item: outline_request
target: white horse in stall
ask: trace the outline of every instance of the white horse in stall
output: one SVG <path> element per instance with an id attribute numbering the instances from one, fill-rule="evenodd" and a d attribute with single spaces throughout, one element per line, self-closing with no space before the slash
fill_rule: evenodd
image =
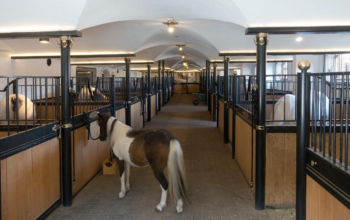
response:
<path id="1" fill-rule="evenodd" d="M 6 99 L 6 97 L 2 99 L 1 103 L 0 104 L 0 119 L 2 120 L 6 120 L 6 109 L 9 108 L 9 119 L 10 121 L 17 120 L 16 115 L 16 109 L 18 109 L 18 120 L 25 120 L 26 118 L 26 111 L 27 113 L 27 120 L 31 120 L 36 117 L 36 111 L 33 102 L 23 94 L 18 94 L 18 108 L 17 105 L 16 94 L 13 94 L 9 96 L 9 106 L 7 106 Z M 0 121 L 0 124 L 7 124 L 7 121 Z M 25 100 L 27 100 L 27 103 L 25 103 Z"/>
<path id="2" fill-rule="evenodd" d="M 106 100 L 107 98 L 106 96 L 102 94 L 99 90 L 91 86 L 90 85 L 90 90 L 85 84 L 84 87 L 82 87 L 79 93 L 79 99 L 80 101 L 85 100 Z M 90 92 L 91 90 L 91 94 Z"/>
<path id="3" fill-rule="evenodd" d="M 282 121 L 280 122 L 271 122 L 268 124 L 277 125 L 296 124 L 296 109 L 295 95 L 287 94 L 279 99 L 274 106 L 274 119 L 273 117 L 273 113 L 271 113 L 271 117 L 270 115 L 271 120 L 276 121 Z M 329 115 L 329 101 L 328 97 L 325 97 L 326 103 L 322 103 L 323 105 L 322 107 L 321 104 L 321 100 L 324 100 L 324 96 L 326 95 L 320 92 L 316 92 L 318 93 L 318 98 L 319 102 L 314 104 L 314 108 L 316 108 L 316 110 L 314 109 L 313 108 L 313 95 L 310 96 L 310 119 L 312 119 L 313 114 L 313 110 L 314 112 L 317 110 L 316 115 L 316 119 L 318 120 L 322 119 L 323 112 L 322 108 L 324 105 L 325 109 L 325 113 L 324 117 L 327 119 Z M 295 121 L 295 122 L 282 122 L 283 121 L 281 120 L 286 120 Z"/>

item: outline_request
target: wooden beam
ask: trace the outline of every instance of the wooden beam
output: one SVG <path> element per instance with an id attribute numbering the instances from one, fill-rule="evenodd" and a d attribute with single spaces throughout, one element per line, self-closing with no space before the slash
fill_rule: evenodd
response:
<path id="1" fill-rule="evenodd" d="M 4 33 L 0 33 L 0 38 L 3 39 L 22 39 L 41 38 L 58 38 L 62 36 L 78 37 L 82 37 L 82 32 L 77 30 L 71 30 L 67 31 L 56 31 L 36 32 L 16 32 Z"/>
<path id="2" fill-rule="evenodd" d="M 270 35 L 299 34 L 333 34 L 350 33 L 350 26 L 303 26 L 301 27 L 252 27 L 246 28 L 245 33 L 247 35 L 254 35 L 260 33 L 267 33 Z"/>

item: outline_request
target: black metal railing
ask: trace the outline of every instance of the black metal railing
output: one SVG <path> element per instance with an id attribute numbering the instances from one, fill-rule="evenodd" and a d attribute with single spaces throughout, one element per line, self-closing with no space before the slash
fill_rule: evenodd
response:
<path id="1" fill-rule="evenodd" d="M 3 89 L 0 92 L 0 132 L 5 132 L 0 136 L 9 136 L 12 134 L 17 133 L 54 122 L 59 121 L 60 117 L 60 111 L 59 107 L 60 103 L 60 77 L 49 77 L 7 76 L 0 76 L 0 84 Z"/>
<path id="2" fill-rule="evenodd" d="M 332 163 L 345 170 L 348 170 L 349 163 L 348 146 L 349 116 L 349 92 L 350 94 L 349 80 L 350 72 L 346 73 L 310 73 L 310 118 L 312 122 L 311 137 L 311 143 L 310 148 L 315 152 L 319 152 L 324 158 L 328 158 Z"/>

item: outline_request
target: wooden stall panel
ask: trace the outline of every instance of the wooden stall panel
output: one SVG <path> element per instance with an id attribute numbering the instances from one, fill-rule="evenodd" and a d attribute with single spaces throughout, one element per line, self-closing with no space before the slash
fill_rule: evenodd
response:
<path id="1" fill-rule="evenodd" d="M 156 115 L 156 95 L 152 95 L 151 98 L 151 118 L 155 117 Z"/>
<path id="2" fill-rule="evenodd" d="M 137 102 L 131 106 L 131 127 L 135 130 L 139 130 L 143 128 L 143 117 L 141 113 L 141 102 Z"/>
<path id="3" fill-rule="evenodd" d="M 174 88 L 175 94 L 183 93 L 186 93 L 187 92 L 185 88 L 184 88 L 182 84 L 178 84 L 174 85 L 175 89 Z"/>
<path id="4" fill-rule="evenodd" d="M 199 84 L 189 84 L 188 87 L 188 93 L 199 93 Z"/>
<path id="5" fill-rule="evenodd" d="M 74 139 L 75 169 L 75 173 L 76 181 L 75 186 L 73 189 L 73 194 L 79 191 L 102 167 L 102 164 L 105 159 L 109 158 L 110 147 L 108 141 L 101 142 L 100 140 L 87 140 L 87 136 L 88 134 L 85 126 L 75 130 Z M 97 121 L 91 123 L 90 128 L 91 132 L 91 136 L 95 138 L 99 135 L 99 126 L 97 125 Z M 73 143 L 73 137 L 72 139 L 72 145 Z"/>
<path id="6" fill-rule="evenodd" d="M 233 133 L 232 134 L 233 124 L 232 120 L 233 116 L 233 109 L 231 108 L 229 108 L 229 140 L 231 144 L 232 142 L 232 135 Z"/>
<path id="7" fill-rule="evenodd" d="M 307 178 L 306 202 L 306 220 L 345 220 L 349 219 L 350 214 L 350 210 L 341 203 L 320 185 L 310 177 L 308 175 Z"/>
<path id="8" fill-rule="evenodd" d="M 224 104 L 221 100 L 219 101 L 218 102 L 219 107 L 218 114 L 218 125 L 219 129 L 223 134 L 224 132 Z"/>
<path id="9" fill-rule="evenodd" d="M 211 103 L 211 115 L 213 118 L 214 112 L 213 110 L 215 105 L 213 101 Z M 215 95 L 211 94 L 211 100 L 214 100 L 214 96 Z"/>
<path id="10" fill-rule="evenodd" d="M 1 194 L 2 218 L 3 220 L 22 219 L 36 219 L 60 198 L 60 174 L 59 151 L 59 141 L 57 137 L 41 144 L 5 159 L 1 161 Z"/>
<path id="11" fill-rule="evenodd" d="M 121 108 L 123 109 L 120 109 L 115 112 L 116 118 L 120 121 L 125 124 L 125 108 Z"/>
<path id="12" fill-rule="evenodd" d="M 296 174 L 296 133 L 267 133 L 266 138 L 266 194 L 265 201 L 266 205 L 271 206 L 280 207 L 287 206 L 285 207 L 295 206 Z"/>
<path id="13" fill-rule="evenodd" d="M 240 129 L 236 129 L 235 134 L 236 137 L 235 142 L 235 158 L 243 173 L 249 185 L 251 183 L 252 161 L 252 129 L 250 125 L 238 116 L 236 114 L 236 127 Z M 253 150 L 254 152 L 255 145 L 253 141 Z M 255 137 L 255 133 L 253 130 L 253 137 Z M 253 161 L 255 161 L 255 157 L 253 157 Z M 253 169 L 255 169 L 254 163 L 253 165 Z M 254 174 L 253 177 L 255 176 Z"/>

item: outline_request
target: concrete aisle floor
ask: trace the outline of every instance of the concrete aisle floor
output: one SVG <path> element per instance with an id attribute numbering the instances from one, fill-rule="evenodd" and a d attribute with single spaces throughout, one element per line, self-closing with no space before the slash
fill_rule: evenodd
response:
<path id="1" fill-rule="evenodd" d="M 167 206 L 162 213 L 155 212 L 155 207 L 160 202 L 161 190 L 159 184 L 154 177 L 150 167 L 138 168 L 132 167 L 130 179 L 131 190 L 124 199 L 119 199 L 120 185 L 119 176 L 104 176 L 100 173 L 77 195 L 73 202 L 73 206 L 69 208 L 60 207 L 48 219 L 149 219 L 153 220 L 160 219 L 248 219 L 252 220 L 263 219 L 295 219 L 294 214 L 288 210 L 275 210 L 255 211 L 254 206 L 254 197 L 235 160 L 231 159 L 231 151 L 228 145 L 223 143 L 223 136 L 212 119 L 205 106 L 193 106 L 191 95 L 175 95 L 171 100 L 151 122 L 147 122 L 144 129 L 162 128 L 167 129 L 180 140 L 183 148 L 190 196 L 192 204 L 185 204 L 183 213 L 175 214 L 175 205 L 168 195 Z"/>

